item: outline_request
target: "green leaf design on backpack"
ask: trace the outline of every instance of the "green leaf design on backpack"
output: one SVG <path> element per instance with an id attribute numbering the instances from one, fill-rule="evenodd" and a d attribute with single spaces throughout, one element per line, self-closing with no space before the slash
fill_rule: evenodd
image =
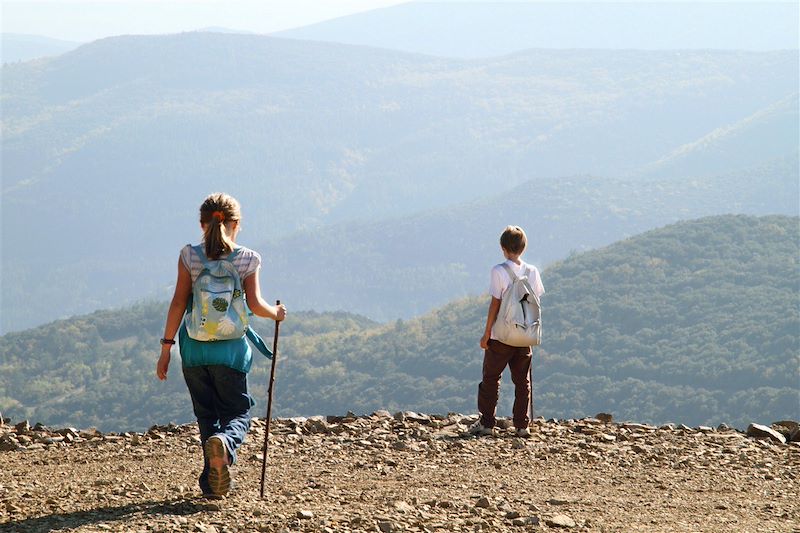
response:
<path id="1" fill-rule="evenodd" d="M 227 310 L 228 306 L 228 302 L 223 298 L 218 297 L 218 298 L 213 299 L 212 304 L 215 310 L 219 311 L 220 312 L 224 312 Z"/>
<path id="2" fill-rule="evenodd" d="M 235 289 L 233 292 L 233 296 L 232 294 L 233 299 L 237 299 L 237 298 L 241 297 L 242 292 L 238 289 Z"/>

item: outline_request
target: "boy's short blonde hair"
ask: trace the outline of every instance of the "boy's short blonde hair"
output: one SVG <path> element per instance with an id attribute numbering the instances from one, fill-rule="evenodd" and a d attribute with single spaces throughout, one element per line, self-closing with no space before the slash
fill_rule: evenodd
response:
<path id="1" fill-rule="evenodd" d="M 510 253 L 517 254 L 522 254 L 526 248 L 527 244 L 527 238 L 523 229 L 518 226 L 508 225 L 500 236 L 500 244 L 503 249 Z"/>

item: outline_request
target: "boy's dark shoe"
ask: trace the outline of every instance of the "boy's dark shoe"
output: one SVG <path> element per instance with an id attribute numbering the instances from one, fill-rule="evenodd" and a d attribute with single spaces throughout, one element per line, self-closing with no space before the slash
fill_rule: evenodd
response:
<path id="1" fill-rule="evenodd" d="M 226 496 L 230 488 L 231 480 L 228 466 L 229 462 L 228 454 L 224 443 L 219 436 L 215 435 L 207 440 L 204 449 L 205 455 L 209 465 L 208 478 L 208 483 L 212 493 L 217 496 Z"/>
<path id="2" fill-rule="evenodd" d="M 515 430 L 515 434 L 517 437 L 524 438 L 529 438 L 531 437 L 531 433 L 529 429 L 526 427 L 522 427 L 524 428 L 518 428 Z"/>

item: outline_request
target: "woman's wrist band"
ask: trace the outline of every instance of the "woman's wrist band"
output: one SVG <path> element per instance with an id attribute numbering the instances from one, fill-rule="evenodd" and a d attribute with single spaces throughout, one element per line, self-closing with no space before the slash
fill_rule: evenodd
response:
<path id="1" fill-rule="evenodd" d="M 160 338 L 160 344 L 163 345 L 172 345 L 176 344 L 175 340 L 173 339 Z"/>

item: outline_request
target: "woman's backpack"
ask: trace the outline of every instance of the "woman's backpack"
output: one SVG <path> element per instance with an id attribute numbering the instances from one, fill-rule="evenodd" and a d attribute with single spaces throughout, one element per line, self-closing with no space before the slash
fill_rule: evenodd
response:
<path id="1" fill-rule="evenodd" d="M 192 300 L 186 313 L 185 322 L 189 337 L 199 341 L 212 341 L 238 339 L 247 333 L 249 321 L 240 278 L 233 261 L 239 250 L 233 250 L 227 257 L 216 260 L 209 260 L 206 256 L 202 245 L 192 247 L 201 259 L 203 267 L 192 287 Z"/>
<path id="2" fill-rule="evenodd" d="M 497 319 L 493 327 L 493 334 L 496 339 L 505 344 L 518 347 L 535 346 L 541 343 L 541 307 L 539 298 L 532 289 L 528 279 L 531 272 L 527 266 L 521 277 L 517 277 L 509 266 L 504 263 L 502 265 L 506 270 L 512 282 L 503 295 Z"/>

